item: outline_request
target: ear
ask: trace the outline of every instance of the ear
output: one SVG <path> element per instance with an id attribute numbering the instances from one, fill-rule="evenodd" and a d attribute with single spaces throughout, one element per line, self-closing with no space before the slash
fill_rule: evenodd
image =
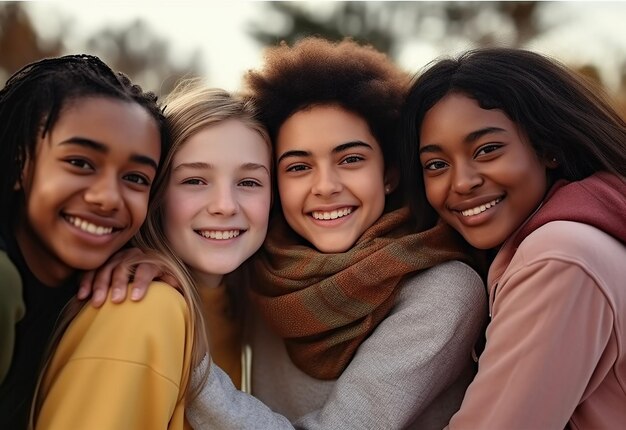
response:
<path id="1" fill-rule="evenodd" d="M 386 195 L 390 194 L 398 187 L 400 179 L 400 173 L 398 167 L 391 167 L 386 170 L 384 177 L 384 190 Z"/>

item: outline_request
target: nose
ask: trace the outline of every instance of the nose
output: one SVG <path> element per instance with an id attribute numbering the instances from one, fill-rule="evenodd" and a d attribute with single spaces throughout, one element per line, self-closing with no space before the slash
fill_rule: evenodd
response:
<path id="1" fill-rule="evenodd" d="M 211 195 L 209 197 L 209 201 L 207 207 L 208 212 L 213 215 L 232 216 L 238 212 L 239 205 L 231 186 L 227 185 L 216 185 L 212 191 Z"/>
<path id="2" fill-rule="evenodd" d="M 472 192 L 476 188 L 482 185 L 483 179 L 478 170 L 469 163 L 464 163 L 454 167 L 452 183 L 452 187 L 454 191 L 460 194 L 467 194 Z"/>
<path id="3" fill-rule="evenodd" d="M 122 202 L 122 198 L 117 175 L 112 173 L 110 174 L 102 174 L 90 187 L 89 186 L 84 194 L 84 200 L 89 204 L 98 208 L 101 212 L 108 213 L 118 210 Z"/>
<path id="4" fill-rule="evenodd" d="M 313 178 L 313 182 L 311 191 L 314 195 L 326 197 L 340 192 L 343 187 L 338 173 L 332 168 L 319 168 Z"/>

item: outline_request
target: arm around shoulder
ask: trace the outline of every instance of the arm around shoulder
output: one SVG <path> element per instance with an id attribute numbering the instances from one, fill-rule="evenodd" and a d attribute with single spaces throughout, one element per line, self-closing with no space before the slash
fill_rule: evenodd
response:
<path id="1" fill-rule="evenodd" d="M 97 429 L 133 429 L 137 428 L 166 429 L 184 428 L 184 401 L 182 395 L 190 369 L 193 332 L 186 303 L 178 291 L 166 284 L 154 282 L 143 301 L 138 302 L 126 301 L 118 305 L 108 301 L 99 310 L 86 305 L 71 323 L 63 335 L 47 369 L 42 385 L 42 404 L 36 428 L 49 429 L 84 428 Z"/>

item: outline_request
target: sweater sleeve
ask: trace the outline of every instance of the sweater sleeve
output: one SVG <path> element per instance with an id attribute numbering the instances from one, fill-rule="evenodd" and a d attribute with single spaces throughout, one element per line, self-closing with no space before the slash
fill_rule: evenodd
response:
<path id="1" fill-rule="evenodd" d="M 469 368 L 471 378 L 473 369 L 472 351 L 485 323 L 487 314 L 487 300 L 485 287 L 477 274 L 467 266 L 459 262 L 447 262 L 420 274 L 407 281 L 396 305 L 389 315 L 360 347 L 352 361 L 337 381 L 328 399 L 321 409 L 310 413 L 298 420 L 296 427 L 308 429 L 378 429 L 405 428 L 411 424 L 419 428 L 442 428 L 459 406 L 468 381 L 466 377 Z M 464 379 L 454 398 L 440 398 L 460 379 Z"/>
<path id="2" fill-rule="evenodd" d="M 15 326 L 19 320 L 23 317 L 25 310 L 22 295 L 22 282 L 18 271 L 9 258 L 5 251 L 0 251 L 0 385 L 8 372 L 13 354 L 15 338 Z"/>
<path id="3" fill-rule="evenodd" d="M 491 429 L 565 428 L 575 409 L 581 400 L 590 381 L 603 379 L 616 357 L 608 357 L 603 368 L 598 365 L 612 334 L 614 316 L 611 307 L 598 283 L 598 278 L 581 257 L 590 252 L 597 253 L 598 247 L 568 233 L 559 238 L 538 236 L 522 244 L 508 268 L 515 268 L 505 272 L 496 290 L 493 308 L 493 318 L 487 329 L 485 350 L 480 358 L 478 374 L 470 386 L 460 410 L 450 422 L 450 429 L 484 428 Z M 547 253 L 545 243 L 558 243 L 561 249 Z"/>
<path id="4" fill-rule="evenodd" d="M 174 288 L 162 283 L 152 283 L 144 300 L 138 302 L 126 301 L 118 305 L 108 301 L 99 309 L 86 305 L 66 330 L 53 356 L 42 385 L 42 406 L 36 425 L 37 429 L 55 430 L 80 429 L 184 429 L 184 406 L 181 392 L 185 389 L 184 381 L 190 367 L 191 328 L 187 308 L 183 298 Z"/>
<path id="5" fill-rule="evenodd" d="M 293 427 L 299 429 L 381 429 L 406 427 L 427 408 L 429 404 L 456 381 L 471 362 L 471 351 L 482 329 L 486 315 L 486 294 L 482 282 L 476 273 L 462 263 L 449 262 L 411 278 L 403 287 L 404 291 L 391 313 L 359 348 L 355 357 L 338 379 L 328 400 L 320 409 L 312 412 L 294 422 Z M 195 429 L 210 428 L 230 429 L 241 428 L 260 428 L 287 429 L 292 427 L 285 418 L 273 412 L 257 399 L 238 391 L 212 370 L 200 396 L 194 400 L 187 412 L 189 419 Z M 438 423 L 440 429 L 460 404 L 462 390 L 453 410 L 447 411 Z"/>

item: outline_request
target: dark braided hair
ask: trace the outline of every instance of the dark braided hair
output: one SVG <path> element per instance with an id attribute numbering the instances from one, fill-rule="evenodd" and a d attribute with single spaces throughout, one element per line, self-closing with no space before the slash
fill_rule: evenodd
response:
<path id="1" fill-rule="evenodd" d="M 23 197 L 23 191 L 15 192 L 15 184 L 21 184 L 22 174 L 26 160 L 34 158 L 38 135 L 42 137 L 53 128 L 62 110 L 70 100 L 92 96 L 100 96 L 137 103 L 152 115 L 161 132 L 161 159 L 167 153 L 169 142 L 163 114 L 157 103 L 157 96 L 151 92 L 144 92 L 140 86 L 133 84 L 127 76 L 120 72 L 115 72 L 97 57 L 89 55 L 80 54 L 40 60 L 24 67 L 9 78 L 0 94 L 0 220 L 2 228 L 9 228 L 17 211 L 17 205 Z"/>

